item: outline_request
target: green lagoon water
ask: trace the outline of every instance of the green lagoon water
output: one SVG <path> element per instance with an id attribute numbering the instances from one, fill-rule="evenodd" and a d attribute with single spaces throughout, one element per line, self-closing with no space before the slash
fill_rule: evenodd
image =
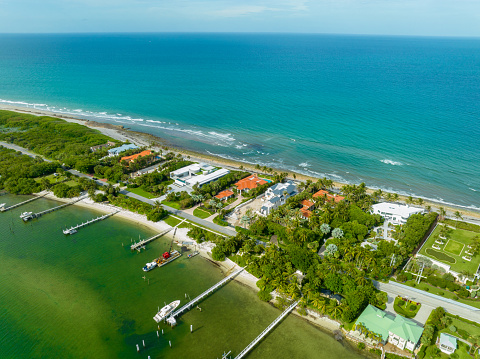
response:
<path id="1" fill-rule="evenodd" d="M 71 206 L 24 224 L 18 216 L 23 211 L 37 211 L 58 205 L 56 201 L 41 199 L 0 214 L 0 358 L 148 358 L 218 358 L 226 349 L 236 355 L 281 313 L 278 309 L 258 300 L 254 292 L 236 282 L 231 282 L 201 303 L 202 311 L 193 310 L 180 317 L 178 326 L 172 329 L 163 323 L 164 336 L 156 337 L 157 324 L 152 319 L 158 307 L 179 298 L 185 304 L 185 292 L 193 297 L 223 278 L 221 271 L 213 264 L 200 257 L 189 259 L 185 256 L 160 269 L 156 269 L 146 274 L 150 284 L 144 281 L 141 267 L 170 246 L 167 238 L 157 240 L 141 253 L 131 253 L 127 246 L 132 238 L 145 237 L 154 234 L 150 229 L 113 217 L 82 229 L 76 235 L 65 237 L 60 228 L 87 220 L 100 214 L 88 209 Z M 249 354 L 248 358 L 328 358 L 356 359 L 362 357 L 344 344 L 337 342 L 329 335 L 297 317 L 289 316 Z M 24 200 L 29 197 L 6 195 L 0 197 L 0 201 L 10 205 Z M 137 353 L 134 345 L 141 344 L 144 339 L 147 346 Z M 190 334 L 190 324 L 195 329 Z M 169 349 L 168 341 L 173 343 Z"/>

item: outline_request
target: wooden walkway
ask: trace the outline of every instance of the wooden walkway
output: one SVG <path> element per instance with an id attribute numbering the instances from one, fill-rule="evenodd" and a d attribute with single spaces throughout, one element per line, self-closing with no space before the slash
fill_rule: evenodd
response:
<path id="1" fill-rule="evenodd" d="M 292 304 L 278 317 L 256 338 L 240 353 L 234 358 L 236 359 L 240 359 L 244 357 L 252 348 L 268 334 L 277 324 L 297 306 L 300 300 L 298 300 Z"/>
<path id="2" fill-rule="evenodd" d="M 63 204 L 59 206 L 48 209 L 41 212 L 35 213 L 30 216 L 27 220 L 29 219 L 38 218 L 45 214 L 52 212 L 67 206 L 71 205 L 84 199 L 88 197 L 89 196 L 83 196 L 81 197 L 68 203 Z"/>
<path id="3" fill-rule="evenodd" d="M 176 228 L 186 220 L 187 219 L 183 219 L 182 221 L 175 226 L 168 229 L 162 232 L 147 239 L 145 239 L 131 245 L 131 250 L 133 251 L 138 249 L 158 238 L 159 238 L 166 234 L 172 230 Z"/>
<path id="4" fill-rule="evenodd" d="M 63 233 L 66 234 L 74 234 L 77 229 L 84 227 L 88 225 L 107 218 L 119 212 L 118 209 L 117 211 L 107 214 L 101 216 L 80 224 L 72 227 L 67 230 L 64 230 Z M 75 231 L 72 233 L 67 233 L 67 231 Z"/>
<path id="5" fill-rule="evenodd" d="M 12 209 L 20 206 L 27 203 L 31 202 L 40 198 L 44 197 L 47 194 L 42 194 L 42 195 L 34 197 L 25 201 L 21 202 L 11 206 L 7 207 L 2 207 L 0 208 L 0 212 L 5 212 Z"/>

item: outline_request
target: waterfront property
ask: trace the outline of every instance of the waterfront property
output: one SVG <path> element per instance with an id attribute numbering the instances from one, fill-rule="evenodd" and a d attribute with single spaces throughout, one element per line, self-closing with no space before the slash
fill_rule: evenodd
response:
<path id="1" fill-rule="evenodd" d="M 399 315 L 396 316 L 381 310 L 371 305 L 368 305 L 356 321 L 356 330 L 363 331 L 367 330 L 378 335 L 377 339 L 384 344 L 390 343 L 396 346 L 400 349 L 406 349 L 413 351 L 417 346 L 424 329 L 414 321 L 403 317 Z"/>
<path id="2" fill-rule="evenodd" d="M 247 192 L 252 189 L 254 189 L 261 185 L 267 184 L 268 182 L 267 180 L 260 178 L 259 178 L 257 174 L 254 174 L 242 179 L 236 183 L 235 184 L 235 185 L 240 193 L 242 193 L 242 191 Z"/>
<path id="3" fill-rule="evenodd" d="M 225 200 L 225 201 L 234 196 L 234 193 L 232 191 L 228 190 L 223 190 L 214 197 L 220 200 Z"/>
<path id="4" fill-rule="evenodd" d="M 139 153 L 133 155 L 127 156 L 121 158 L 120 162 L 126 161 L 128 164 L 129 165 L 137 159 L 141 157 L 144 157 L 152 154 L 152 151 L 148 150 L 146 150 Z"/>
<path id="5" fill-rule="evenodd" d="M 216 180 L 230 173 L 230 171 L 222 168 L 218 169 L 210 165 L 203 163 L 196 163 L 184 167 L 174 171 L 170 172 L 170 177 L 174 180 L 176 185 L 181 187 L 185 186 L 192 187 L 195 185 L 198 185 L 198 187 Z"/>
<path id="6" fill-rule="evenodd" d="M 306 199 L 301 202 L 302 208 L 300 208 L 300 210 L 302 214 L 302 216 L 306 219 L 310 218 L 312 211 L 311 211 L 314 205 L 315 204 L 311 201 Z"/>
<path id="7" fill-rule="evenodd" d="M 296 194 L 297 189 L 294 183 L 290 181 L 283 183 L 279 183 L 267 189 L 265 195 L 262 199 L 264 202 L 258 213 L 264 216 L 268 216 L 272 210 L 277 208 L 285 203 L 286 199 Z"/>
<path id="8" fill-rule="evenodd" d="M 334 202 L 338 202 L 337 203 L 344 200 L 345 198 L 346 197 L 333 193 L 333 194 L 325 190 L 320 190 L 314 194 L 313 197 L 314 198 L 324 198 L 328 201 Z"/>
<path id="9" fill-rule="evenodd" d="M 95 152 L 103 148 L 112 147 L 110 146 L 115 146 L 115 143 L 111 141 L 107 141 L 107 143 L 94 146 L 90 147 L 90 150 L 93 152 Z"/>
<path id="10" fill-rule="evenodd" d="M 108 150 L 108 151 L 110 157 L 119 155 L 121 152 L 132 149 L 139 149 L 137 148 L 139 147 L 134 144 L 126 144 L 119 147 L 116 147 Z"/>
<path id="11" fill-rule="evenodd" d="M 411 207 L 407 205 L 403 205 L 392 203 L 383 202 L 372 205 L 372 214 L 379 214 L 386 219 L 385 220 L 390 222 L 394 224 L 399 224 L 401 225 L 406 223 L 408 219 L 412 214 L 422 213 L 426 212 L 421 208 Z"/>
<path id="12" fill-rule="evenodd" d="M 440 350 L 444 353 L 449 355 L 453 353 L 454 353 L 457 348 L 457 338 L 445 333 L 440 333 L 440 335 L 437 341 L 437 344 Z"/>

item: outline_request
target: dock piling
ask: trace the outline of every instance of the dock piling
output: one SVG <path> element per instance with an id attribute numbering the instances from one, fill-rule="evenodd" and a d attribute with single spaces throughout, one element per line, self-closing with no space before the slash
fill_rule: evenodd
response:
<path id="1" fill-rule="evenodd" d="M 145 342 L 146 341 L 142 340 L 143 347 L 145 347 Z"/>
<path id="2" fill-rule="evenodd" d="M 193 333 L 193 325 L 190 325 L 190 332 Z"/>
<path id="3" fill-rule="evenodd" d="M 172 346 L 171 341 L 169 341 L 169 345 L 171 349 Z"/>
<path id="4" fill-rule="evenodd" d="M 141 351 L 140 350 L 139 346 L 140 345 L 136 344 L 137 352 Z"/>

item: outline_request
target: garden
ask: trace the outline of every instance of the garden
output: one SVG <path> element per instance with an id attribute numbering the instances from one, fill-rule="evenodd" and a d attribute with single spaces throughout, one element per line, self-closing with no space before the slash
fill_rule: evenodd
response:
<path id="1" fill-rule="evenodd" d="M 453 271 L 460 273 L 464 272 L 475 273 L 480 263 L 480 257 L 476 253 L 480 244 L 480 237 L 478 233 L 462 229 L 455 229 L 439 224 L 432 233 L 418 253 L 449 265 Z M 463 257 L 471 258 L 470 261 Z M 459 224 L 464 223 L 459 221 Z"/>
<path id="2" fill-rule="evenodd" d="M 394 309 L 396 313 L 402 315 L 403 317 L 410 318 L 414 318 L 418 312 L 421 306 L 421 304 L 400 297 L 396 297 L 394 303 Z"/>

